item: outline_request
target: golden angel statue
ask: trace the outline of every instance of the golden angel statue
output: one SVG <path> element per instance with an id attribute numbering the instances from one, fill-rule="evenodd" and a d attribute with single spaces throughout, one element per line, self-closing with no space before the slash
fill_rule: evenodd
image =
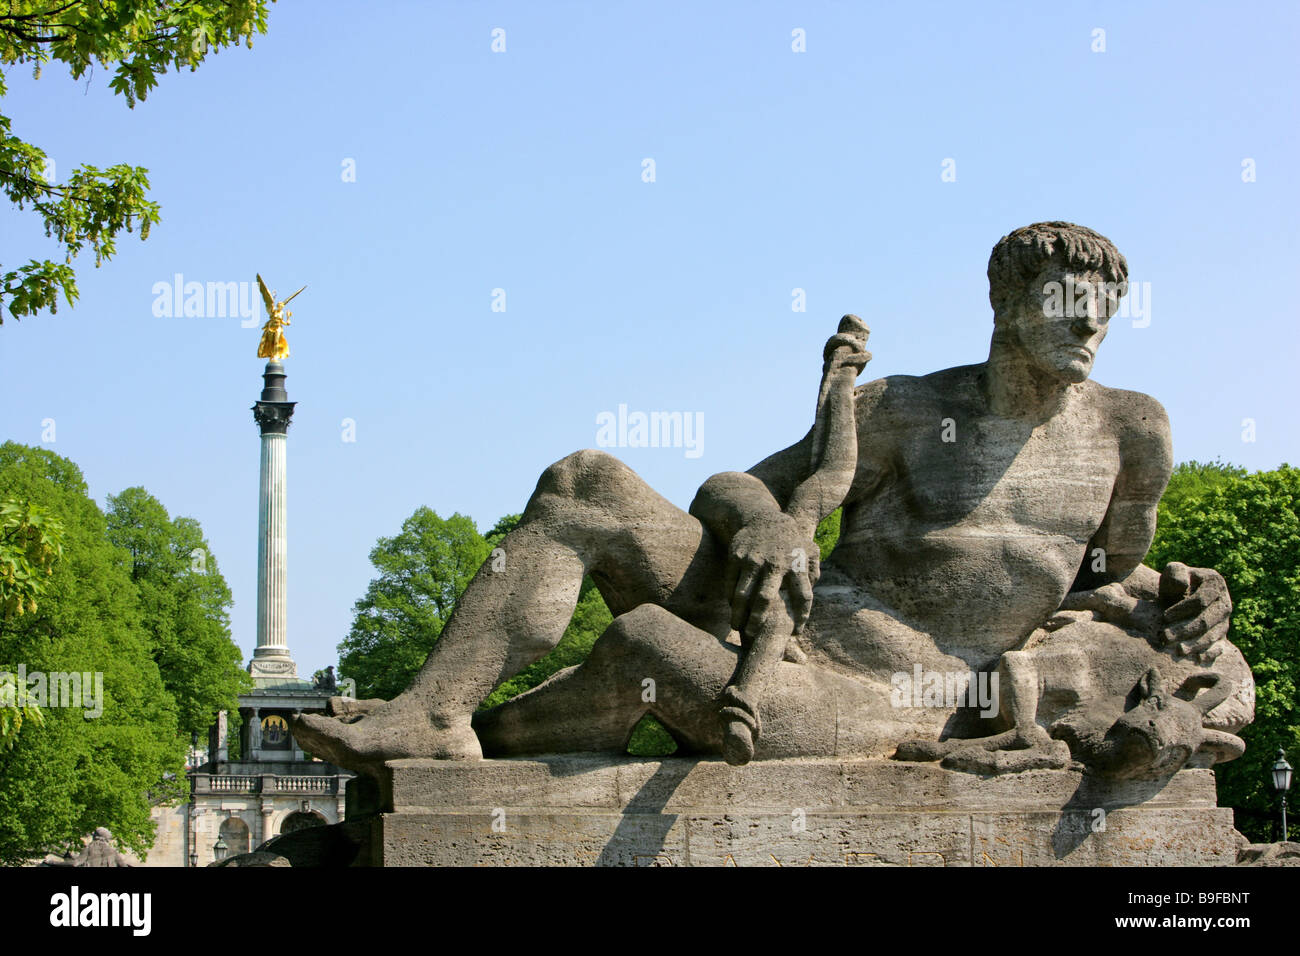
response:
<path id="1" fill-rule="evenodd" d="M 273 294 L 266 285 L 261 276 L 257 273 L 257 279 L 269 318 L 263 327 L 257 354 L 259 358 L 265 358 L 277 361 L 289 356 L 290 352 L 287 341 L 283 333 L 283 328 L 291 324 L 290 319 L 292 313 L 285 310 L 286 304 L 303 291 L 305 286 L 284 300 L 276 302 Z"/>

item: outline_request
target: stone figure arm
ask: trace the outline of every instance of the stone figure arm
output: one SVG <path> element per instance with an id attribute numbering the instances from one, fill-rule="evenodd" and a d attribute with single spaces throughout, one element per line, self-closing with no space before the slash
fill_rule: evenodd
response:
<path id="1" fill-rule="evenodd" d="M 1155 535 L 1157 505 L 1172 472 L 1172 453 L 1167 416 L 1157 401 L 1139 393 L 1122 392 L 1121 467 L 1105 519 L 1089 543 L 1080 572 L 1061 610 L 1089 612 L 1121 626 L 1158 634 L 1163 643 L 1176 645 L 1178 654 L 1195 656 L 1206 665 L 1219 656 L 1228 628 L 1232 605 L 1223 577 L 1211 569 L 1192 568 L 1174 561 L 1159 572 L 1141 564 Z"/>
<path id="2" fill-rule="evenodd" d="M 798 623 L 802 623 L 811 607 L 812 586 L 820 573 L 816 544 L 801 529 L 798 522 L 782 510 L 782 504 L 764 482 L 748 473 L 727 472 L 713 476 L 701 487 L 689 509 L 716 538 L 727 557 L 726 585 L 732 606 L 732 629 L 742 632 L 746 630 L 755 596 L 761 588 L 766 589 L 770 583 L 785 587 Z M 801 548 L 811 557 L 804 574 L 791 571 L 790 553 Z M 803 461 L 808 462 L 806 439 L 786 451 L 804 448 Z"/>
<path id="3" fill-rule="evenodd" d="M 732 628 L 745 633 L 751 626 L 750 616 L 759 595 L 769 595 L 779 588 L 787 595 L 796 633 L 801 629 L 812 607 L 812 588 L 820 573 L 819 551 L 813 537 L 817 520 L 807 521 L 807 507 L 800 516 L 786 513 L 797 488 L 804 487 L 801 499 L 809 496 L 806 483 L 815 470 L 812 466 L 814 442 L 834 441 L 840 422 L 823 423 L 820 434 L 816 422 L 802 440 L 760 462 L 746 473 L 728 472 L 712 476 L 700 489 L 688 510 L 711 532 L 727 554 L 726 584 L 732 603 Z M 863 336 L 839 332 L 825 344 L 822 388 L 853 381 L 869 359 Z M 762 602 L 773 614 L 785 612 L 781 601 Z"/>

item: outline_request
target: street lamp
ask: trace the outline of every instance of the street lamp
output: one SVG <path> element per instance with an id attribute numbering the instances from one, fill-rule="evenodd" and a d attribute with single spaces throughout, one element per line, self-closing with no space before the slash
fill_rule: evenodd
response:
<path id="1" fill-rule="evenodd" d="M 1288 838 L 1286 795 L 1291 786 L 1293 769 L 1286 759 L 1283 748 L 1278 748 L 1278 758 L 1271 769 L 1272 785 L 1279 798 L 1281 817 L 1281 827 L 1282 841 L 1286 842 Z"/>
<path id="2" fill-rule="evenodd" d="M 214 856 L 215 860 L 219 861 L 225 858 L 228 847 L 219 834 L 218 839 L 213 848 Z"/>

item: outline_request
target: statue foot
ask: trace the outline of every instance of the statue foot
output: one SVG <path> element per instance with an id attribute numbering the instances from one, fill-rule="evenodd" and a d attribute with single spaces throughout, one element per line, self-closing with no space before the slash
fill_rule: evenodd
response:
<path id="1" fill-rule="evenodd" d="M 954 750 L 942 759 L 940 766 L 946 769 L 984 775 L 998 775 L 1040 769 L 1070 769 L 1072 760 L 1068 745 L 1064 741 L 1052 740 L 1046 745 L 1020 749 L 1010 749 L 991 750 L 976 746 Z"/>
<path id="2" fill-rule="evenodd" d="M 388 701 L 378 698 L 360 700 L 346 697 L 335 696 L 328 699 L 326 706 L 326 711 L 329 716 L 340 718 L 346 718 L 345 722 L 351 722 L 375 710 Z"/>
<path id="3" fill-rule="evenodd" d="M 1025 728 L 1014 729 L 983 738 L 951 738 L 946 740 L 910 739 L 899 744 L 891 758 L 899 761 L 938 762 L 946 769 L 983 774 L 1008 773 L 1031 769 L 1061 769 L 1070 766 L 1071 759 L 1068 745 L 1063 741 L 1054 740 L 1041 728 L 1035 725 Z"/>
<path id="4" fill-rule="evenodd" d="M 721 698 L 723 706 L 719 714 L 722 724 L 722 750 L 725 761 L 732 766 L 743 766 L 752 760 L 755 752 L 755 742 L 761 732 L 761 721 L 755 701 L 733 685 L 729 685 L 724 691 Z"/>
<path id="5" fill-rule="evenodd" d="M 723 735 L 723 754 L 725 762 L 732 766 L 743 766 L 752 760 L 754 753 L 754 739 L 749 725 L 740 720 L 732 720 L 727 722 Z"/>
<path id="6" fill-rule="evenodd" d="M 414 715 L 386 703 L 365 713 L 333 717 L 317 714 L 298 714 L 291 720 L 291 728 L 301 747 L 307 752 L 340 766 L 357 771 L 370 772 L 389 760 L 415 758 L 470 760 L 482 758 L 481 747 L 467 716 L 463 721 L 447 726 L 434 726 L 426 715 Z"/>
<path id="7" fill-rule="evenodd" d="M 950 752 L 951 748 L 947 742 L 919 739 L 901 741 L 891 759 L 902 761 L 921 762 L 932 762 L 940 760 Z"/>
<path id="8" fill-rule="evenodd" d="M 1010 731 L 983 738 L 951 738 L 940 741 L 928 739 L 911 739 L 901 742 L 897 747 L 892 759 L 903 761 L 926 762 L 939 761 L 955 752 L 974 748 L 993 750 L 1017 746 L 1028 747 L 1030 743 L 1022 742 L 1016 731 Z"/>

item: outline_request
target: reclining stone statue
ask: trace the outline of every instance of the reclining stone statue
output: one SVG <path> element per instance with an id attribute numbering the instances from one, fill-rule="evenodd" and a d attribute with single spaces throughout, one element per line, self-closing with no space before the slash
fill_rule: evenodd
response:
<path id="1" fill-rule="evenodd" d="M 456 759 L 584 751 L 623 752 L 636 723 L 650 713 L 670 731 L 683 753 L 724 756 L 729 761 L 834 755 L 942 760 L 951 768 L 993 773 L 1076 764 L 1112 776 L 1148 776 L 1237 756 L 1245 745 L 1233 734 L 1253 718 L 1253 680 L 1227 633 L 1232 603 L 1220 574 L 1175 563 L 1157 572 L 1141 564 L 1155 533 L 1156 507 L 1173 467 L 1165 410 L 1150 396 L 1093 384 L 1088 375 L 1128 277 L 1126 261 L 1105 237 L 1075 224 L 1047 221 L 1016 230 L 996 243 L 988 267 L 994 326 L 988 361 L 920 376 L 891 376 L 852 388 L 866 362 L 865 327 L 849 316 L 827 344 L 815 424 L 806 437 L 742 473 L 716 474 L 701 487 L 687 514 L 658 495 L 617 459 L 597 451 L 580 451 L 545 469 L 517 527 L 503 540 L 504 568 L 485 564 L 470 583 L 411 687 L 392 701 L 331 701 L 330 715 L 299 715 L 293 728 L 304 749 L 352 769 L 373 771 L 385 760 L 413 757 Z M 587 573 L 616 617 L 583 663 L 488 711 L 473 711 L 496 686 L 551 650 L 563 635 Z M 812 539 L 816 522 L 842 504 L 841 537 L 824 564 Z M 949 692 L 900 695 L 900 675 Z M 997 702 L 968 706 L 976 687 L 1002 689 Z"/>

